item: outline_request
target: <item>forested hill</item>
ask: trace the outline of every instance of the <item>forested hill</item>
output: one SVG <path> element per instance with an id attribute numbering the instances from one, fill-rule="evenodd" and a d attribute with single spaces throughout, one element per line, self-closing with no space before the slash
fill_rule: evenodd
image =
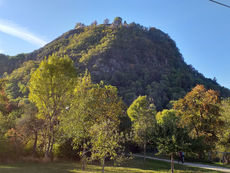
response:
<path id="1" fill-rule="evenodd" d="M 5 72 L 11 73 L 13 69 L 17 68 L 24 62 L 30 60 L 40 60 L 54 53 L 58 56 L 62 56 L 67 55 L 72 58 L 79 72 L 83 72 L 87 69 L 91 72 L 92 78 L 95 83 L 101 80 L 117 87 L 124 101 L 129 105 L 138 95 L 147 95 L 153 98 L 158 110 L 166 107 L 170 100 L 176 100 L 182 97 L 188 92 L 197 84 L 203 84 L 208 88 L 219 90 L 222 97 L 230 97 L 230 92 L 227 88 L 222 87 L 214 80 L 206 78 L 191 66 L 186 64 L 175 43 L 169 36 L 158 29 L 154 28 L 146 28 L 138 24 L 134 23 L 127 24 L 125 21 L 124 24 L 120 18 L 116 18 L 112 24 L 107 23 L 98 25 L 96 22 L 89 26 L 78 23 L 74 29 L 67 32 L 44 47 L 29 54 L 21 54 L 15 57 L 11 57 L 0 55 L 0 73 L 3 74 Z M 13 73 L 8 77 L 13 79 L 12 75 L 17 73 Z M 11 80 L 18 82 L 20 80 Z"/>

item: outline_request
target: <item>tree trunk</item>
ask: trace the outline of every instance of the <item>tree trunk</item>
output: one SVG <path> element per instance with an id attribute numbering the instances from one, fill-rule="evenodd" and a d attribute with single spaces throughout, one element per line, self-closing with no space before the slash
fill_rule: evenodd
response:
<path id="1" fill-rule="evenodd" d="M 144 161 L 145 163 L 146 155 L 146 142 L 144 142 Z"/>
<path id="2" fill-rule="evenodd" d="M 83 154 L 82 161 L 82 169 L 84 172 L 85 168 L 85 156 Z"/>
<path id="3" fill-rule="evenodd" d="M 102 164 L 102 173 L 104 173 L 105 163 L 105 157 L 103 157 Z"/>
<path id="4" fill-rule="evenodd" d="M 45 158 L 48 159 L 49 157 L 50 146 L 51 140 L 51 136 L 49 135 L 48 139 L 48 143 L 45 154 Z"/>
<path id="5" fill-rule="evenodd" d="M 171 154 L 171 173 L 174 173 L 174 163 L 173 154 Z"/>
<path id="6" fill-rule="evenodd" d="M 50 156 L 50 151 L 52 136 L 51 135 L 53 131 L 52 124 L 52 119 L 50 116 L 49 119 L 48 130 L 47 128 L 48 132 L 48 143 L 45 154 L 45 158 L 48 159 Z"/>
<path id="7" fill-rule="evenodd" d="M 48 130 L 49 128 L 48 133 L 48 146 L 45 153 L 45 157 L 46 159 L 50 159 L 50 161 L 53 161 L 53 154 L 52 156 L 53 146 L 55 141 L 54 140 L 55 133 L 54 128 L 54 120 L 52 120 L 52 118 L 53 116 L 49 118 L 49 125 Z"/>
<path id="8" fill-rule="evenodd" d="M 37 143 L 38 136 L 38 132 L 36 130 L 35 132 L 35 137 L 33 147 L 32 156 L 34 157 L 36 153 Z"/>
<path id="9" fill-rule="evenodd" d="M 85 147 L 83 143 L 83 147 L 82 158 L 82 169 L 84 172 L 85 168 L 85 162 L 86 158 L 85 153 Z"/>
<path id="10" fill-rule="evenodd" d="M 53 152 L 53 146 L 55 141 L 54 140 L 54 135 L 53 135 L 51 144 L 49 154 L 51 163 L 52 161 L 53 163 L 53 157 L 54 159 Z"/>

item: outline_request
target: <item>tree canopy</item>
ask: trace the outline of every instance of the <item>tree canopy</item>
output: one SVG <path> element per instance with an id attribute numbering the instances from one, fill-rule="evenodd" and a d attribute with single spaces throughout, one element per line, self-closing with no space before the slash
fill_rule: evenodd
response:
<path id="1" fill-rule="evenodd" d="M 210 146 L 206 149 L 210 149 L 214 147 L 218 139 L 217 134 L 220 129 L 223 125 L 224 123 L 221 119 L 220 104 L 219 93 L 213 90 L 206 90 L 203 85 L 197 85 L 196 87 L 183 98 L 174 103 L 174 109 L 178 110 L 181 120 L 181 125 L 183 126 L 187 126 L 190 130 L 190 136 L 194 138 L 203 137 L 205 141 L 204 141 L 207 146 Z"/>
<path id="2" fill-rule="evenodd" d="M 67 136 L 73 139 L 73 144 L 77 149 L 82 143 L 82 148 L 81 155 L 82 159 L 83 169 L 85 168 L 87 153 L 92 152 L 92 156 L 99 158 L 103 161 L 103 168 L 104 166 L 105 159 L 108 155 L 112 158 L 116 152 L 117 146 L 119 146 L 119 138 L 113 138 L 112 133 L 119 135 L 118 131 L 119 131 L 118 127 L 120 123 L 120 117 L 124 116 L 124 106 L 122 101 L 117 94 L 117 88 L 109 85 L 104 85 L 103 83 L 97 84 L 93 84 L 91 81 L 91 76 L 86 72 L 84 76 L 80 77 L 77 82 L 75 87 L 73 100 L 70 106 L 69 110 L 67 110 L 66 116 L 61 118 L 61 125 L 63 130 Z M 89 150 L 90 146 L 92 146 L 92 151 Z M 100 131 L 102 127 L 103 131 L 99 132 Z"/>
<path id="3" fill-rule="evenodd" d="M 133 122 L 132 127 L 134 134 L 134 141 L 136 142 L 143 147 L 144 151 L 144 158 L 145 160 L 146 152 L 146 147 L 147 143 L 149 143 L 152 138 L 151 134 L 152 135 L 153 134 L 155 123 L 155 116 L 156 112 L 154 104 L 149 101 L 147 97 L 148 96 L 140 96 L 135 100 L 134 100 L 132 104 L 130 106 L 127 111 L 127 113 L 131 120 Z"/>
<path id="4" fill-rule="evenodd" d="M 46 122 L 47 143 L 46 152 L 46 157 L 51 157 L 53 148 L 53 145 L 55 141 L 55 136 L 57 129 L 59 118 L 66 108 L 70 103 L 70 99 L 74 88 L 74 84 L 76 77 L 76 70 L 72 60 L 66 56 L 64 57 L 59 57 L 54 54 L 47 59 L 46 59 L 41 62 L 38 69 L 34 72 L 33 72 L 30 80 L 29 89 L 30 91 L 29 96 L 29 100 L 37 106 L 38 110 L 38 114 L 39 118 L 44 119 Z"/>

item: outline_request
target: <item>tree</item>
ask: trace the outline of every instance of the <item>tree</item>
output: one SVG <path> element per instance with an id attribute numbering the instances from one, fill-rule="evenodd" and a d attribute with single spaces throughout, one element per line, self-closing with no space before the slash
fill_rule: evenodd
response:
<path id="1" fill-rule="evenodd" d="M 1 118 L 0 125 L 0 136 L 4 136 L 4 135 L 9 129 L 14 128 L 15 128 L 15 121 L 20 115 L 20 111 L 17 104 L 9 99 L 7 94 L 5 90 L 7 80 L 5 79 L 0 79 L 0 120 Z"/>
<path id="2" fill-rule="evenodd" d="M 122 25 L 122 18 L 120 17 L 116 17 L 113 22 L 113 23 L 115 26 L 119 26 Z"/>
<path id="3" fill-rule="evenodd" d="M 102 173 L 104 173 L 105 163 L 105 159 L 108 158 L 111 160 L 116 160 L 121 158 L 124 153 L 124 149 L 121 144 L 124 143 L 124 138 L 123 134 L 118 132 L 118 128 L 117 124 L 109 120 L 105 120 L 99 123 L 100 124 L 97 123 L 92 126 L 90 132 L 91 136 L 92 150 L 91 148 L 92 155 L 92 159 L 98 159 L 101 161 L 102 169 Z"/>
<path id="4" fill-rule="evenodd" d="M 24 143 L 26 143 L 32 141 L 33 141 L 32 152 L 32 154 L 34 157 L 37 152 L 37 148 L 39 135 L 44 127 L 45 127 L 44 124 L 45 124 L 43 119 L 38 119 L 37 115 L 38 111 L 35 105 L 32 104 L 25 101 L 24 103 L 20 103 L 21 107 L 23 107 L 24 112 L 20 118 L 18 120 L 17 118 L 16 126 L 16 130 L 18 130 L 22 135 L 23 133 L 24 140 L 23 138 Z"/>
<path id="5" fill-rule="evenodd" d="M 0 110 L 3 114 L 4 115 L 6 116 L 7 115 L 16 107 L 14 103 L 12 102 L 11 102 L 6 93 L 6 88 L 5 90 L 7 81 L 6 79 L 0 79 Z"/>
<path id="6" fill-rule="evenodd" d="M 187 125 L 190 130 L 190 136 L 194 138 L 203 138 L 204 140 L 204 145 L 206 146 L 206 150 L 210 150 L 214 148 L 215 144 L 218 140 L 217 134 L 223 124 L 223 122 L 220 117 L 221 117 L 220 110 L 220 102 L 217 91 L 211 90 L 206 90 L 203 85 L 197 85 L 196 87 L 183 98 L 174 103 L 174 109 L 178 110 L 181 120 L 181 125 L 183 126 Z"/>
<path id="7" fill-rule="evenodd" d="M 78 22 L 77 24 L 76 22 L 75 29 L 77 29 L 82 28 L 86 26 L 82 23 Z"/>
<path id="8" fill-rule="evenodd" d="M 120 122 L 120 118 L 124 116 L 124 104 L 122 100 L 118 95 L 118 91 L 116 87 L 114 86 L 108 85 L 104 85 L 104 83 L 102 81 L 100 84 L 96 84 L 95 87 L 92 88 L 91 94 L 93 98 L 93 100 L 91 104 L 91 106 L 93 109 L 94 117 L 96 118 L 96 122 L 100 122 L 106 119 L 108 120 L 108 119 L 119 124 Z"/>
<path id="9" fill-rule="evenodd" d="M 92 22 L 91 25 L 92 26 L 96 26 L 97 25 L 97 21 L 96 20 Z"/>
<path id="10" fill-rule="evenodd" d="M 229 144 L 230 138 L 230 100 L 229 98 L 227 99 L 222 100 L 221 105 L 221 119 L 224 123 L 224 125 L 222 127 L 221 131 L 219 131 L 218 135 L 219 141 L 218 139 L 217 147 L 218 151 L 225 152 L 229 152 L 230 150 L 230 142 Z M 229 162 L 229 160 L 226 161 Z"/>
<path id="11" fill-rule="evenodd" d="M 58 126 L 59 122 L 59 118 L 70 102 L 70 98 L 73 92 L 75 79 L 76 75 L 76 70 L 74 66 L 73 62 L 68 56 L 62 57 L 58 57 L 54 54 L 47 59 L 43 60 L 36 71 L 32 74 L 29 85 L 29 89 L 30 91 L 29 96 L 29 100 L 37 106 L 38 110 L 38 114 L 39 118 L 44 119 L 46 124 L 47 141 L 45 149 L 45 157 L 47 158 L 52 156 L 52 152 Z"/>
<path id="12" fill-rule="evenodd" d="M 143 146 L 144 152 L 144 159 L 145 161 L 146 153 L 146 147 L 147 143 L 153 138 L 151 136 L 154 129 L 155 119 L 156 110 L 155 112 L 155 106 L 152 104 L 147 100 L 147 96 L 140 96 L 135 100 L 133 102 L 130 106 L 127 111 L 127 113 L 133 123 L 132 127 L 133 129 L 134 135 L 134 139 L 139 145 Z"/>
<path id="13" fill-rule="evenodd" d="M 110 19 L 106 18 L 103 23 L 106 25 L 108 25 L 109 24 L 109 20 Z"/>
<path id="14" fill-rule="evenodd" d="M 89 152 L 88 147 L 89 149 L 89 140 L 90 136 L 89 131 L 90 127 L 92 127 L 94 122 L 93 110 L 91 105 L 93 98 L 91 92 L 94 85 L 91 81 L 91 75 L 86 72 L 84 76 L 78 78 L 75 88 L 74 93 L 73 99 L 70 105 L 69 110 L 67 110 L 66 116 L 61 117 L 61 123 L 60 121 L 61 128 L 64 132 L 68 138 L 72 138 L 73 142 L 74 148 L 80 148 L 80 146 L 82 150 L 80 153 L 82 166 L 82 170 L 84 170 L 86 165 L 87 153 Z"/>
<path id="15" fill-rule="evenodd" d="M 182 128 L 178 126 L 180 120 L 178 116 L 176 115 L 176 111 L 172 109 L 170 110 L 163 110 L 162 112 L 158 112 L 156 116 L 156 118 L 158 126 L 158 133 L 157 142 L 158 146 L 159 154 L 162 153 L 169 155 L 171 158 L 171 172 L 173 173 L 174 171 L 174 156 L 180 151 L 186 151 L 191 144 L 190 138 L 187 136 L 188 132 L 186 128 Z"/>
<path id="16" fill-rule="evenodd" d="M 124 24 L 124 26 L 127 27 L 128 25 L 125 19 Z"/>
<path id="17" fill-rule="evenodd" d="M 85 169 L 86 162 L 87 152 L 89 152 L 90 145 L 94 145 L 92 143 L 90 132 L 91 129 L 96 123 L 100 125 L 100 123 L 107 120 L 112 122 L 117 125 L 120 123 L 119 116 L 123 115 L 123 108 L 124 108 L 122 100 L 118 97 L 116 88 L 112 86 L 106 85 L 102 83 L 98 84 L 92 84 L 91 80 L 91 76 L 86 72 L 84 76 L 79 79 L 76 85 L 74 92 L 74 97 L 73 101 L 70 106 L 70 109 L 65 117 L 62 117 L 61 125 L 63 130 L 67 136 L 73 138 L 73 143 L 76 148 L 82 147 L 81 155 L 82 159 L 82 169 Z"/>

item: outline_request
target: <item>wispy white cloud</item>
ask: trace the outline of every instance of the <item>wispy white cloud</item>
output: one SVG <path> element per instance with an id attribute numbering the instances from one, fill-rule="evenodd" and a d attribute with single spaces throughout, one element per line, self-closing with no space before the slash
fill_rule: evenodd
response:
<path id="1" fill-rule="evenodd" d="M 1 48 L 0 51 L 1 54 L 4 53 L 4 52 Z"/>
<path id="2" fill-rule="evenodd" d="M 15 24 L 10 21 L 2 20 L 0 20 L 0 32 L 3 32 L 13 36 L 15 36 L 26 41 L 39 46 L 43 46 L 48 43 L 47 42 L 30 32 L 25 28 L 19 26 Z"/>

